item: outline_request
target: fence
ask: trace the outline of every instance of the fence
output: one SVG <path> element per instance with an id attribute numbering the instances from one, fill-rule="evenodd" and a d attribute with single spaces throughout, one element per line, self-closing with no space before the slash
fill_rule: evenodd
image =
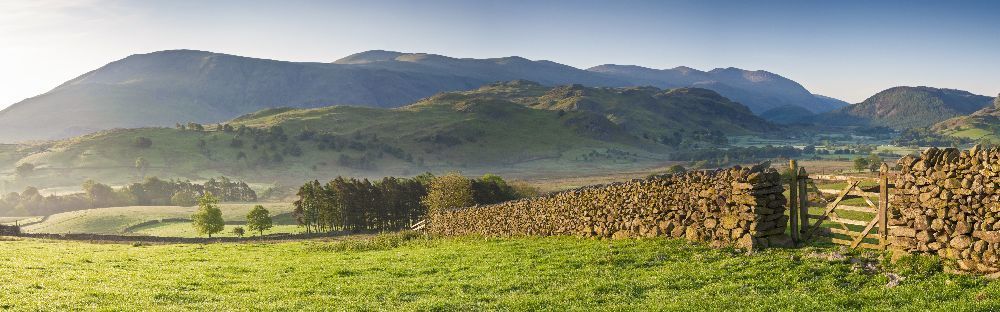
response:
<path id="1" fill-rule="evenodd" d="M 790 221 L 791 238 L 797 243 L 812 240 L 819 240 L 848 246 L 852 248 L 861 248 L 885 250 L 888 243 L 888 206 L 890 193 L 889 170 L 887 164 L 882 164 L 878 177 L 831 175 L 809 175 L 804 167 L 798 167 L 796 160 L 790 160 L 790 169 L 793 174 L 788 179 Z M 835 188 L 820 188 L 815 180 L 834 181 L 845 185 Z M 865 185 L 878 188 L 874 192 L 867 189 Z M 828 195 L 836 195 L 832 200 L 827 200 Z M 814 195 L 815 201 L 810 199 L 810 193 Z M 859 201 L 861 205 L 851 204 Z"/>

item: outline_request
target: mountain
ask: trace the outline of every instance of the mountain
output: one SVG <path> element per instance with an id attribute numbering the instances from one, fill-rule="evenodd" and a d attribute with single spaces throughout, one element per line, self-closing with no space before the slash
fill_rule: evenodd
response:
<path id="1" fill-rule="evenodd" d="M 117 184 L 135 175 L 135 160 L 141 156 L 151 164 L 148 174 L 168 178 L 200 179 L 221 175 L 267 181 L 286 180 L 290 182 L 347 174 L 356 176 L 409 175 L 424 170 L 502 171 L 519 170 L 596 170 L 609 166 L 628 166 L 660 162 L 680 144 L 715 144 L 720 135 L 761 134 L 777 130 L 776 126 L 753 115 L 749 109 L 710 90 L 691 88 L 664 90 L 650 87 L 596 88 L 574 85 L 550 87 L 527 80 L 490 84 L 471 91 L 441 93 L 395 109 L 344 106 L 269 109 L 243 115 L 222 125 L 207 125 L 205 129 L 149 128 L 110 130 L 36 146 L 10 149 L 17 157 L 6 157 L 0 148 L 0 159 L 15 158 L 11 163 L 0 163 L 0 172 L 9 171 L 19 163 L 37 164 L 36 175 L 24 183 L 58 183 L 75 185 L 88 178 Z M 147 145 L 136 144 L 139 138 L 149 138 Z"/>
<path id="2" fill-rule="evenodd" d="M 910 128 L 918 128 L 929 127 L 937 123 L 953 117 L 970 114 L 991 104 L 994 98 L 974 94 L 960 90 L 925 87 L 903 87 L 891 88 L 880 92 L 860 103 L 848 106 L 826 114 L 820 117 L 823 123 L 831 125 L 851 125 L 884 126 L 899 130 Z"/>
<path id="3" fill-rule="evenodd" d="M 751 71 L 735 68 L 719 68 L 706 72 L 686 67 L 659 70 L 637 66 L 608 64 L 594 67 L 587 70 L 606 74 L 623 79 L 637 85 L 648 85 L 666 88 L 689 86 L 710 89 L 746 105 L 755 112 L 760 113 L 780 106 L 799 106 L 814 112 L 827 112 L 847 105 L 848 103 L 831 98 L 812 94 L 798 83 L 776 74 L 761 70 Z"/>
<path id="4" fill-rule="evenodd" d="M 994 99 L 993 105 L 981 109 L 969 115 L 955 117 L 941 122 L 934 125 L 932 130 L 942 134 L 972 139 L 988 138 L 994 140 L 1000 139 L 1000 95 Z"/>
<path id="5" fill-rule="evenodd" d="M 179 50 L 130 56 L 71 80 L 42 95 L 22 101 L 0 112 L 0 141 L 31 140 L 67 137 L 97 130 L 123 127 L 166 126 L 179 122 L 217 122 L 262 109 L 285 105 L 300 107 L 319 107 L 336 104 L 351 104 L 390 107 L 399 106 L 440 91 L 468 89 L 481 85 L 482 81 L 452 75 L 374 70 L 344 65 L 274 61 L 198 51 Z"/>
<path id="6" fill-rule="evenodd" d="M 331 63 L 305 63 L 260 59 L 193 50 L 171 50 L 130 56 L 75 78 L 46 93 L 20 102 L 0 111 L 0 142 L 11 142 L 65 138 L 106 129 L 164 126 L 188 122 L 208 123 L 227 120 L 246 113 L 281 106 L 312 108 L 333 105 L 350 105 L 388 108 L 401 106 L 440 92 L 470 90 L 492 82 L 526 79 L 548 86 L 577 84 L 594 87 L 656 86 L 660 88 L 697 87 L 713 90 L 758 112 L 780 105 L 799 105 L 814 110 L 826 110 L 836 103 L 821 104 L 799 84 L 771 73 L 760 71 L 750 72 L 732 68 L 702 72 L 688 68 L 676 68 L 668 71 L 642 70 L 625 71 L 613 64 L 585 70 L 549 61 L 534 61 L 518 57 L 483 59 L 462 59 L 430 54 L 372 51 L 355 54 Z"/>

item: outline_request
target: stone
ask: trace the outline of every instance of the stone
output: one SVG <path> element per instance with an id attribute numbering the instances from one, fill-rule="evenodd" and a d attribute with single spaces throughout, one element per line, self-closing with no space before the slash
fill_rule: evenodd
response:
<path id="1" fill-rule="evenodd" d="M 695 227 L 688 227 L 685 233 L 685 237 L 687 240 L 694 241 L 700 241 L 701 237 L 698 231 Z"/>
<path id="2" fill-rule="evenodd" d="M 710 229 L 714 229 L 715 228 L 717 224 L 717 220 L 715 219 L 711 219 L 711 218 L 709 219 L 705 219 L 704 224 L 705 227 Z"/>
<path id="3" fill-rule="evenodd" d="M 967 248 L 972 244 L 972 238 L 966 235 L 958 235 L 951 239 L 949 243 L 951 247 L 959 250 L 963 250 Z"/>
<path id="4" fill-rule="evenodd" d="M 888 235 L 893 236 L 907 237 L 911 238 L 916 236 L 916 230 L 915 230 L 911 228 L 901 227 L 897 227 L 895 228 L 891 228 Z"/>
<path id="5" fill-rule="evenodd" d="M 930 234 L 928 231 L 920 231 L 915 234 L 915 239 L 919 242 L 924 242 L 924 243 L 932 241 L 934 238 Z"/>
<path id="6" fill-rule="evenodd" d="M 1000 232 L 996 231 L 977 231 L 972 233 L 972 236 L 992 244 L 1000 243 Z"/>
<path id="7" fill-rule="evenodd" d="M 972 230 L 971 225 L 967 222 L 965 221 L 961 221 L 956 223 L 954 230 L 955 233 L 965 235 L 971 233 Z"/>
<path id="8" fill-rule="evenodd" d="M 785 235 L 775 235 L 767 238 L 768 240 L 768 245 L 772 247 L 786 248 L 790 248 L 794 247 L 794 243 L 789 236 Z"/>
<path id="9" fill-rule="evenodd" d="M 934 251 L 941 249 L 944 245 L 942 243 L 938 242 L 931 242 L 926 245 L 929 250 Z"/>

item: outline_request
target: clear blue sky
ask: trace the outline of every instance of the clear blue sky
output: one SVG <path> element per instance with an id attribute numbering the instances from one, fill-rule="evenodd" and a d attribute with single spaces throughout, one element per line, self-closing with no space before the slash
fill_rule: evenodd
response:
<path id="1" fill-rule="evenodd" d="M 769 70 L 798 81 L 813 92 L 856 103 L 880 90 L 899 85 L 923 85 L 961 89 L 995 97 L 1000 90 L 1000 1 L 466 1 L 91 1 L 0 1 L 0 108 L 46 91 L 71 78 L 128 55 L 168 49 L 194 49 L 281 60 L 329 62 L 356 52 L 375 49 L 434 53 L 460 57 L 496 57 L 516 55 L 534 59 L 546 59 L 582 68 L 608 63 L 641 65 L 656 68 L 670 68 L 683 65 L 705 70 L 722 66 Z"/>

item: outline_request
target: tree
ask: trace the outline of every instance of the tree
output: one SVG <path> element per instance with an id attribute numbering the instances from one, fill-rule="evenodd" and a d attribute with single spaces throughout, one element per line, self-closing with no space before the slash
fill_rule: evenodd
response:
<path id="1" fill-rule="evenodd" d="M 683 173 L 687 171 L 683 166 L 679 164 L 676 164 L 669 167 L 668 168 L 666 172 L 670 174 L 679 174 Z"/>
<path id="2" fill-rule="evenodd" d="M 882 164 L 883 164 L 883 159 L 878 155 L 874 153 L 871 153 L 867 159 L 868 163 L 868 169 L 872 172 L 877 172 Z"/>
<path id="3" fill-rule="evenodd" d="M 250 231 L 254 231 L 258 232 L 262 236 L 264 231 L 269 230 L 273 226 L 271 217 L 268 210 L 261 205 L 257 205 L 247 214 L 247 227 Z"/>
<path id="4" fill-rule="evenodd" d="M 805 154 L 815 154 L 816 152 L 816 147 L 813 145 L 808 145 L 804 147 L 802 152 Z"/>
<path id="5" fill-rule="evenodd" d="M 482 178 L 471 181 L 473 195 L 473 199 L 476 204 L 492 204 L 506 201 L 516 199 L 517 195 L 504 179 L 494 174 L 485 174 Z"/>
<path id="6" fill-rule="evenodd" d="M 207 234 L 209 238 L 214 234 L 222 231 L 225 225 L 221 210 L 218 206 L 219 199 L 210 193 L 208 192 L 198 200 L 199 209 L 196 213 L 192 215 L 193 224 L 199 234 Z"/>
<path id="7" fill-rule="evenodd" d="M 88 180 L 83 183 L 82 187 L 91 203 L 92 207 L 96 208 L 101 207 L 109 207 L 115 202 L 115 190 L 109 186 L 105 185 L 92 180 Z"/>
<path id="8" fill-rule="evenodd" d="M 242 237 L 245 235 L 245 231 L 243 227 L 236 227 L 232 229 L 232 233 L 236 236 L 238 237 Z"/>
<path id="9" fill-rule="evenodd" d="M 143 149 L 151 147 L 153 143 L 151 139 L 146 137 L 137 137 L 134 142 L 134 145 L 139 148 L 143 148 Z"/>
<path id="10" fill-rule="evenodd" d="M 294 207 L 293 213 L 295 216 L 298 224 L 306 227 L 307 233 L 312 233 L 313 226 L 317 226 L 318 232 L 318 222 L 319 208 L 321 204 L 319 198 L 322 192 L 322 187 L 316 179 L 303 185 L 299 190 L 297 195 L 300 199 L 293 203 Z"/>
<path id="11" fill-rule="evenodd" d="M 15 170 L 16 171 L 16 175 L 20 177 L 26 177 L 30 175 L 34 172 L 35 166 L 34 164 L 28 163 L 23 163 L 19 165 L 18 165 Z"/>
<path id="12" fill-rule="evenodd" d="M 863 170 L 868 168 L 869 162 L 870 161 L 866 158 L 862 157 L 859 156 L 853 160 L 854 168 L 856 170 L 859 172 L 863 171 Z"/>
<path id="13" fill-rule="evenodd" d="M 198 200 L 195 193 L 189 190 L 184 190 L 176 193 L 170 199 L 171 203 L 177 206 L 185 207 L 189 207 L 194 206 L 198 204 Z"/>
<path id="14" fill-rule="evenodd" d="M 138 177 L 139 175 L 139 180 L 143 180 L 145 177 L 146 171 L 150 165 L 149 162 L 142 157 L 138 157 L 135 162 L 135 168 L 137 169 Z"/>
<path id="15" fill-rule="evenodd" d="M 434 178 L 430 184 L 427 195 L 423 198 L 422 203 L 427 207 L 429 215 L 441 210 L 459 208 L 474 205 L 471 181 L 457 173 L 450 173 L 446 175 Z"/>

